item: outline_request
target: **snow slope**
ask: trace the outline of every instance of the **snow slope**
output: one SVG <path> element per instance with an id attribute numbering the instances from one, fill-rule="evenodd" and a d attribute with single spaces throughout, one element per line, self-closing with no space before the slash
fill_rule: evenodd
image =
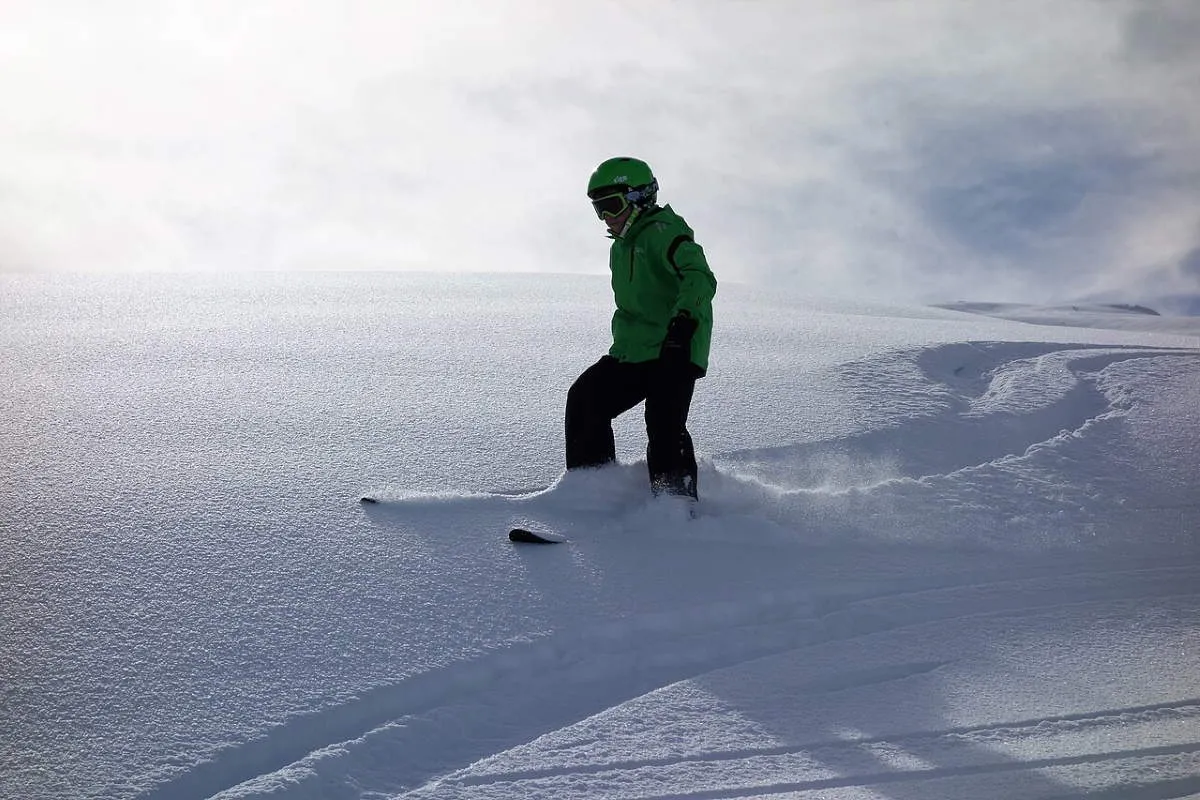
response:
<path id="1" fill-rule="evenodd" d="M 820 302 L 722 286 L 713 374 L 698 387 L 692 427 L 702 455 L 700 516 L 646 495 L 637 414 L 617 425 L 622 464 L 602 471 L 559 474 L 561 398 L 574 375 L 596 357 L 608 307 L 602 279 L 485 276 L 438 278 L 379 275 L 87 281 L 6 278 L 3 380 L 0 504 L 2 618 L 0 796 L 16 798 L 809 798 L 1175 798 L 1200 794 L 1200 322 L 1129 314 L 1118 329 L 1087 327 L 1070 311 L 1050 327 L 950 310 Z M 558 531 L 569 541 L 548 547 L 511 545 L 502 534 L 516 523 Z M 502 335 L 478 332 L 479 310 L 510 323 Z"/>

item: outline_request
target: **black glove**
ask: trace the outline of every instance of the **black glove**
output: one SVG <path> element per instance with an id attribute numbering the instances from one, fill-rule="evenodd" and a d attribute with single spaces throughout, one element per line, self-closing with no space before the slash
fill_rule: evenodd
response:
<path id="1" fill-rule="evenodd" d="M 665 364 L 673 366 L 687 366 L 691 361 L 691 341 L 698 326 L 698 322 L 685 312 L 681 312 L 670 321 L 660 352 L 660 360 Z"/>

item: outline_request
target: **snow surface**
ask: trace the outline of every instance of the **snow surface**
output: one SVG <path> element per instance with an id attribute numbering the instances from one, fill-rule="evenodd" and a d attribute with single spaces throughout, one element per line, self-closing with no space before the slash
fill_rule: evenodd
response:
<path id="1" fill-rule="evenodd" d="M 0 276 L 0 796 L 6 798 L 269 799 L 324 798 L 1198 798 L 1200 786 L 1200 321 L 1109 309 L 915 308 L 801 298 L 729 283 L 720 286 L 711 375 L 698 386 L 691 425 L 702 458 L 700 514 L 646 496 L 640 415 L 618 422 L 618 467 L 561 475 L 561 416 L 566 387 L 605 348 L 610 299 L 604 278 L 551 276 L 267 275 L 246 276 Z M 552 546 L 511 545 L 503 534 L 515 522 L 555 531 L 569 540 Z"/>

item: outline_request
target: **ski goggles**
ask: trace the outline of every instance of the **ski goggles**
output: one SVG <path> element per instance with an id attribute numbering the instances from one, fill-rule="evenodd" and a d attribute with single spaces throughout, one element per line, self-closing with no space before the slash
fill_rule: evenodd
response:
<path id="1" fill-rule="evenodd" d="M 655 179 L 649 183 L 637 188 L 633 188 L 619 184 L 608 187 L 598 188 L 592 191 L 603 194 L 594 196 L 589 192 L 594 209 L 601 220 L 608 219 L 619 216 L 631 206 L 654 203 L 659 185 Z"/>
<path id="2" fill-rule="evenodd" d="M 630 205 L 630 201 L 640 196 L 640 192 L 633 191 L 627 192 L 622 190 L 615 193 L 592 199 L 592 205 L 598 217 L 602 220 L 616 217 L 623 213 Z"/>

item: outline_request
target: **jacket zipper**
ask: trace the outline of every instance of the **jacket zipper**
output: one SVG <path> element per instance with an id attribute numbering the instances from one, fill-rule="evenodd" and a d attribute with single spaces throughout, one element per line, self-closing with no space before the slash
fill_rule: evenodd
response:
<path id="1" fill-rule="evenodd" d="M 631 247 L 629 257 L 629 282 L 632 283 L 634 278 L 634 249 Z"/>

